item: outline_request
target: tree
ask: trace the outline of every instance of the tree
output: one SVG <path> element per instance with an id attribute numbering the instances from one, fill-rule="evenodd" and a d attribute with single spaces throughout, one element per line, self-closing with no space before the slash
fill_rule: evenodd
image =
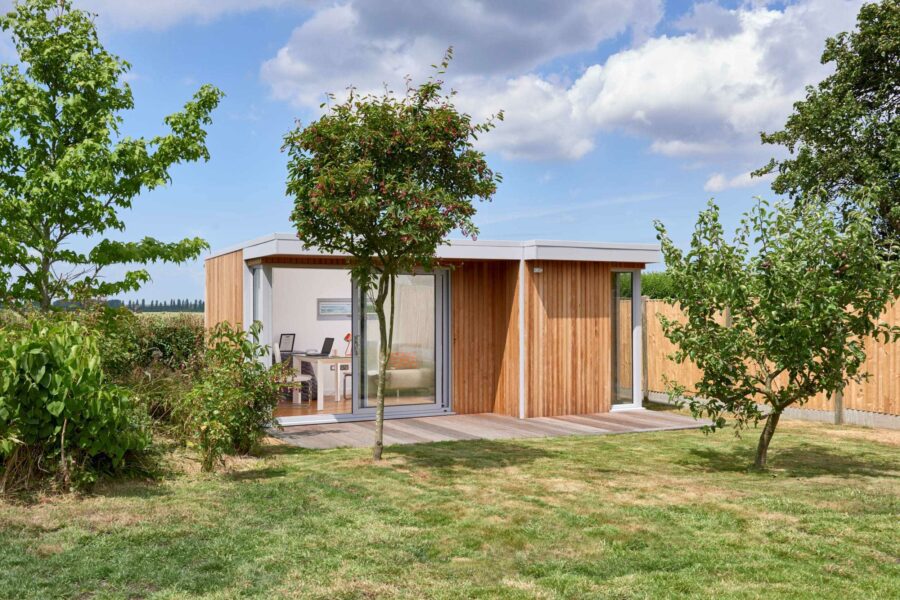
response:
<path id="1" fill-rule="evenodd" d="M 121 135 L 122 112 L 134 107 L 132 92 L 123 78 L 131 66 L 106 50 L 99 41 L 91 14 L 72 8 L 70 0 L 23 0 L 9 13 L 0 17 L 0 28 L 10 33 L 19 55 L 19 64 L 4 64 L 0 72 L 0 296 L 49 309 L 54 298 L 91 298 L 135 290 L 150 278 L 145 269 L 128 270 L 119 282 L 102 279 L 102 269 L 117 264 L 146 264 L 158 261 L 178 263 L 197 257 L 207 245 L 199 237 L 166 244 L 150 237 L 136 242 L 113 241 L 103 237 L 109 230 L 124 231 L 121 211 L 131 208 L 135 196 L 169 182 L 169 169 L 177 163 L 209 159 L 204 126 L 211 122 L 210 116 L 223 94 L 213 86 L 203 85 L 182 111 L 164 118 L 170 133 L 148 139 Z"/>
<path id="2" fill-rule="evenodd" d="M 831 394 L 842 389 L 846 380 L 864 378 L 864 338 L 871 336 L 895 339 L 900 330 L 877 320 L 887 303 L 896 297 L 900 261 L 894 260 L 897 247 L 887 247 L 888 261 L 878 250 L 880 242 L 872 227 L 874 218 L 863 211 L 849 211 L 841 224 L 829 208 L 812 202 L 791 207 L 760 202 L 744 216 L 731 244 L 725 238 L 716 205 L 712 203 L 701 213 L 688 250 L 684 253 L 673 244 L 661 222 L 656 223 L 665 261 L 686 320 L 679 322 L 663 319 L 664 333 L 678 348 L 673 357 L 677 362 L 692 361 L 704 372 L 686 401 L 695 417 L 707 416 L 713 420 L 712 430 L 726 425 L 725 414 L 733 415 L 737 430 L 764 420 L 754 465 L 765 468 L 768 447 L 783 411 L 790 406 L 801 405 L 817 394 Z M 672 396 L 684 395 L 684 387 L 672 386 Z M 757 405 L 767 406 L 767 416 Z"/>
<path id="3" fill-rule="evenodd" d="M 458 112 L 452 102 L 453 91 L 443 96 L 441 80 L 434 76 L 416 88 L 408 81 L 405 95 L 398 97 L 387 91 L 382 95 L 358 95 L 352 88 L 347 99 L 330 107 L 326 114 L 304 128 L 299 126 L 285 137 L 285 148 L 289 154 L 287 194 L 295 199 L 292 216 L 301 242 L 324 251 L 350 255 L 352 279 L 369 297 L 377 315 L 380 335 L 375 439 L 373 453 L 375 460 L 382 458 L 385 376 L 392 349 L 395 280 L 399 273 L 433 269 L 436 249 L 454 229 L 473 238 L 478 232 L 472 220 L 475 210 L 473 199 L 490 200 L 501 177 L 489 168 L 482 153 L 472 147 L 477 135 L 493 128 L 493 119 L 475 125 L 468 114 Z M 452 55 L 449 50 L 436 75 L 443 74 Z"/>
<path id="4" fill-rule="evenodd" d="M 838 202 L 845 212 L 859 206 L 874 208 L 878 214 L 873 224 L 881 236 L 900 240 L 900 123 L 897 118 L 900 113 L 900 0 L 885 0 L 862 6 L 857 19 L 857 30 L 828 39 L 821 60 L 823 64 L 834 63 L 835 72 L 814 87 L 808 87 L 805 99 L 796 103 L 783 131 L 762 134 L 763 143 L 787 146 L 791 157 L 780 161 L 772 160 L 754 175 L 777 173 L 772 186 L 777 193 L 786 194 L 796 201 Z"/>

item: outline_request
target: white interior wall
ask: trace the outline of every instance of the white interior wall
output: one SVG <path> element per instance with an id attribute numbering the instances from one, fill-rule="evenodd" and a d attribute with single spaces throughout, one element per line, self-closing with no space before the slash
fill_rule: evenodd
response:
<path id="1" fill-rule="evenodd" d="M 296 334 L 294 350 L 321 349 L 325 337 L 335 337 L 334 352 L 343 355 L 347 346 L 343 336 L 351 332 L 352 322 L 350 318 L 339 320 L 317 320 L 317 298 L 351 298 L 352 286 L 349 271 L 343 269 L 274 267 L 272 271 L 272 343 L 276 345 L 281 333 L 292 333 Z M 326 375 L 324 383 L 326 395 L 334 393 L 334 378 Z"/>

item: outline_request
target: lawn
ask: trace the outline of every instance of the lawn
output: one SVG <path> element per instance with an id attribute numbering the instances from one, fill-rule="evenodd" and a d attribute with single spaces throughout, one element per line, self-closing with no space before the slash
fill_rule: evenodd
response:
<path id="1" fill-rule="evenodd" d="M 180 453 L 171 454 L 171 473 L 158 481 L 105 484 L 88 497 L 51 498 L 29 504 L 0 504 L 0 596 L 8 598 L 94 597 L 210 597 L 409 598 L 704 597 L 898 598 L 900 578 L 900 433 L 786 421 L 773 442 L 769 473 L 746 471 L 753 455 L 753 435 L 738 441 L 726 431 L 708 437 L 697 431 L 509 441 L 459 442 L 389 448 L 384 465 L 372 465 L 365 450 L 310 451 L 272 445 L 262 458 L 236 460 L 225 474 L 201 475 L 193 462 Z"/>

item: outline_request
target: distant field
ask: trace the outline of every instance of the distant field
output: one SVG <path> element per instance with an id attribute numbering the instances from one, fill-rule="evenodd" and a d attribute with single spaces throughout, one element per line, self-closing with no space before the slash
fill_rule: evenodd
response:
<path id="1" fill-rule="evenodd" d="M 204 312 L 189 312 L 167 311 L 161 311 L 159 312 L 135 312 L 135 314 L 143 318 L 148 318 L 157 317 L 164 318 L 174 318 L 180 316 L 184 316 L 187 318 L 195 318 L 199 320 L 203 320 Z"/>

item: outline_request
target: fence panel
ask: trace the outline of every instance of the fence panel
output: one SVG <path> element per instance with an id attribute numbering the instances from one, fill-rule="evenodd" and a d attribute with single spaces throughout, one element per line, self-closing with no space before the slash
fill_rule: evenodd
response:
<path id="1" fill-rule="evenodd" d="M 868 339 L 865 345 L 867 357 L 863 370 L 871 376 L 862 382 L 850 382 L 844 392 L 843 408 L 894 415 L 900 415 L 900 342 L 890 343 Z M 675 381 L 686 387 L 689 392 L 693 391 L 693 384 L 702 378 L 702 371 L 694 364 L 688 361 L 679 365 L 668 357 L 677 349 L 665 336 L 659 318 L 660 314 L 672 320 L 684 320 L 683 314 L 679 308 L 664 301 L 645 299 L 644 306 L 646 313 L 646 331 L 647 379 L 649 392 L 666 392 L 665 378 Z M 820 394 L 805 404 L 803 408 L 825 410 L 832 410 L 834 406 L 832 399 Z M 881 318 L 890 325 L 900 324 L 900 302 L 888 308 Z"/>

